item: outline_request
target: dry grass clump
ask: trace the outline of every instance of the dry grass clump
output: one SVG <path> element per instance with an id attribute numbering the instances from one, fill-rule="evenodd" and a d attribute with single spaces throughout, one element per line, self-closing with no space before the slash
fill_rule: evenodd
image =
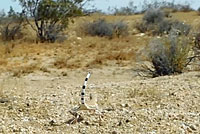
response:
<path id="1" fill-rule="evenodd" d="M 54 62 L 54 66 L 60 69 L 63 68 L 67 67 L 67 59 L 63 58 L 59 58 Z"/>
<path id="2" fill-rule="evenodd" d="M 114 51 L 112 52 L 105 57 L 105 59 L 112 60 L 129 60 L 133 59 L 134 53 L 133 51 L 127 51 L 129 52 L 121 51 Z"/>
<path id="3" fill-rule="evenodd" d="M 12 76 L 15 77 L 20 77 L 31 73 L 35 73 L 33 72 L 40 69 L 39 68 L 36 64 L 29 64 L 31 65 L 21 66 L 20 66 L 16 68 L 13 70 L 10 71 L 13 72 Z"/>
<path id="4" fill-rule="evenodd" d="M 96 56 L 93 60 L 86 64 L 85 66 L 91 68 L 99 68 L 103 65 L 107 65 L 105 58 L 105 56 Z"/>
<path id="5" fill-rule="evenodd" d="M 62 57 L 60 57 L 56 59 L 53 64 L 56 68 L 60 69 L 65 68 L 74 69 L 81 68 L 82 67 L 81 62 L 81 61 L 77 59 L 73 59 Z"/>
<path id="6" fill-rule="evenodd" d="M 133 51 L 125 51 L 121 50 L 123 51 L 110 51 L 102 53 L 101 52 L 99 53 L 98 54 L 93 60 L 86 65 L 86 67 L 100 67 L 102 65 L 108 65 L 108 61 L 112 61 L 117 64 L 124 65 L 123 63 L 127 61 L 131 61 L 133 60 L 135 56 L 135 52 Z"/>

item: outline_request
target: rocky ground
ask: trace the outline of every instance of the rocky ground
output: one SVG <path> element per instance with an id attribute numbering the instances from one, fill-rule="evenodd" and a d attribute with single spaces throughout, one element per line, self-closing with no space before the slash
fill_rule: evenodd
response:
<path id="1" fill-rule="evenodd" d="M 90 93 L 98 95 L 98 105 L 101 112 L 87 111 L 78 111 L 79 118 L 73 122 L 74 116 L 68 111 L 80 104 L 80 93 L 82 84 L 88 70 L 76 70 L 67 72 L 67 76 L 60 76 L 55 74 L 43 73 L 33 73 L 19 78 L 15 78 L 4 75 L 1 76 L 1 83 L 2 96 L 0 100 L 0 132 L 5 134 L 10 133 L 53 133 L 88 134 L 96 133 L 107 134 L 133 134 L 153 134 L 157 133 L 168 134 L 182 134 L 191 133 L 198 134 L 200 131 L 200 72 L 190 72 L 173 76 L 166 76 L 154 78 L 135 76 L 132 69 L 126 67 L 116 68 L 106 68 L 90 70 L 92 75 L 88 82 L 87 95 L 88 97 Z"/>

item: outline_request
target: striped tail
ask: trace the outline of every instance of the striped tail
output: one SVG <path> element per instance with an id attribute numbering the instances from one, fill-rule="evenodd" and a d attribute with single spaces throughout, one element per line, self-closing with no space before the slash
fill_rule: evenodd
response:
<path id="1" fill-rule="evenodd" d="M 87 82 L 91 74 L 90 71 L 87 75 L 87 77 L 85 79 L 84 83 L 82 87 L 81 98 L 81 104 L 85 105 L 85 89 L 87 85 Z"/>

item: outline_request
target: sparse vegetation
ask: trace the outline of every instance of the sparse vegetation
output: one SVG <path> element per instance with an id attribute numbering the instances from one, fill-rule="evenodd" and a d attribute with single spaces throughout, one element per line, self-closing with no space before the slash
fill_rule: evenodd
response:
<path id="1" fill-rule="evenodd" d="M 191 46 L 187 37 L 183 36 L 172 35 L 171 34 L 169 38 L 165 38 L 161 40 L 154 40 L 149 44 L 149 48 L 150 54 L 149 56 L 155 70 L 152 71 L 154 77 L 157 76 L 169 75 L 177 73 L 182 73 L 183 69 L 188 65 L 188 56 Z"/>
<path id="2" fill-rule="evenodd" d="M 112 11 L 110 12 L 113 12 L 114 15 L 132 15 L 136 13 L 137 6 L 134 6 L 134 5 L 133 1 L 130 1 L 128 5 L 129 6 L 119 8 L 118 10 L 118 8 L 110 9 L 108 9 Z"/>
<path id="3" fill-rule="evenodd" d="M 37 65 L 35 64 L 30 64 L 32 65 L 23 66 L 19 67 L 14 70 L 13 71 L 13 77 L 19 77 L 32 73 L 37 70 L 39 69 Z"/>

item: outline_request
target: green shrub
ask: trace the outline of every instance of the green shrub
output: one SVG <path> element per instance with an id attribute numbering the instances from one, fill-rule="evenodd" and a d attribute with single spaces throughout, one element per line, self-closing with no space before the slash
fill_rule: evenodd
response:
<path id="1" fill-rule="evenodd" d="M 149 56 L 155 70 L 153 71 L 153 75 L 154 77 L 158 76 L 169 75 L 177 73 L 182 73 L 183 69 L 187 66 L 188 62 L 188 54 L 190 50 L 190 45 L 189 41 L 187 37 L 183 36 L 170 35 L 169 38 L 163 38 L 160 40 L 157 39 L 152 41 L 149 45 Z"/>

